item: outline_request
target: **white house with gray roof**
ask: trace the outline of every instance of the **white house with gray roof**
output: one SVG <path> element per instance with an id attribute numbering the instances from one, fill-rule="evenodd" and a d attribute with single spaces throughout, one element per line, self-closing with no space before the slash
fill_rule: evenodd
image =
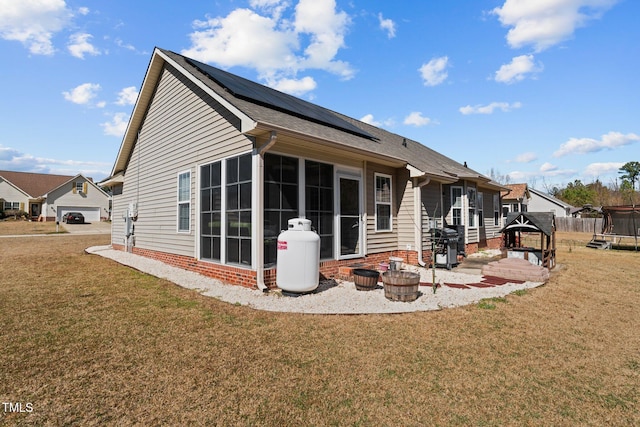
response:
<path id="1" fill-rule="evenodd" d="M 500 185 L 481 174 L 417 142 L 166 50 L 155 48 L 109 180 L 102 182 L 113 189 L 112 245 L 235 284 L 258 288 L 275 287 L 276 237 L 290 218 L 307 217 L 321 238 L 320 272 L 328 277 L 339 275 L 342 268 L 354 265 L 373 265 L 398 255 L 410 263 L 426 265 L 431 258 L 430 226 L 458 226 L 468 253 L 487 246 L 499 247 L 501 223 Z"/>

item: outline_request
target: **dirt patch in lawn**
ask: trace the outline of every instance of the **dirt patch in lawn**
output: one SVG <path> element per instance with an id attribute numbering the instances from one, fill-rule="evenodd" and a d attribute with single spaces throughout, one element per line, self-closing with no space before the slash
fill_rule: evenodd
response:
<path id="1" fill-rule="evenodd" d="M 31 404 L 32 412 L 0 411 L 0 424 L 48 425 L 156 424 L 273 425 L 639 425 L 640 375 L 640 254 L 632 252 L 599 251 L 583 247 L 591 235 L 558 236 L 558 270 L 544 287 L 462 308 L 396 315 L 327 316 L 264 312 L 215 300 L 100 257 L 84 254 L 84 248 L 108 243 L 108 236 L 58 236 L 50 238 L 6 238 L 0 248 L 2 271 L 0 278 L 0 401 Z"/>

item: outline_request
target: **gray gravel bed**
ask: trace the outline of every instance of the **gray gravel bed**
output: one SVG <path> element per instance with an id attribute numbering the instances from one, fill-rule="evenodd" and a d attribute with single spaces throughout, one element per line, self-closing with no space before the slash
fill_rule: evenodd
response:
<path id="1" fill-rule="evenodd" d="M 411 302 L 391 301 L 385 298 L 383 287 L 368 291 L 357 291 L 353 282 L 337 280 L 323 280 L 314 293 L 288 297 L 278 290 L 266 292 L 234 285 L 225 284 L 218 280 L 201 275 L 197 273 L 171 266 L 159 261 L 113 249 L 109 246 L 97 246 L 85 249 L 87 253 L 101 256 L 151 275 L 168 280 L 182 287 L 194 290 L 206 296 L 213 297 L 231 304 L 238 304 L 260 310 L 279 312 L 290 312 L 314 314 L 353 314 L 400 313 L 437 310 L 473 304 L 487 298 L 502 297 L 518 290 L 538 287 L 543 284 L 539 282 L 509 283 L 495 287 L 462 289 L 440 286 L 434 294 L 432 285 L 433 270 L 407 265 L 405 269 L 419 273 L 421 277 L 421 282 L 427 282 L 429 286 L 420 286 L 420 294 L 417 300 Z M 483 279 L 482 275 L 436 269 L 436 283 L 478 283 Z"/>

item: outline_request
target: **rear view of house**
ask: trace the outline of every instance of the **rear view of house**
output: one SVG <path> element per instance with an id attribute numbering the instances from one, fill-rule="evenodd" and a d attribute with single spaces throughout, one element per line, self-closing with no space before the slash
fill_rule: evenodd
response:
<path id="1" fill-rule="evenodd" d="M 103 183 L 113 189 L 112 247 L 152 257 L 235 284 L 260 288 L 275 286 L 276 238 L 290 218 L 307 217 L 320 237 L 320 272 L 326 276 L 338 276 L 340 267 L 388 260 L 390 256 L 398 256 L 413 264 L 427 265 L 431 256 L 430 230 L 434 227 L 455 226 L 470 253 L 482 247 L 499 245 L 501 224 L 500 184 L 419 143 L 166 50 L 155 49 L 110 178 Z"/>

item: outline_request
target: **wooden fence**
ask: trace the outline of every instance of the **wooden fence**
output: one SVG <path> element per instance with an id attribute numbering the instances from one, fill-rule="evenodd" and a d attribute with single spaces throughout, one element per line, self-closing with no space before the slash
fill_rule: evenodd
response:
<path id="1" fill-rule="evenodd" d="M 563 232 L 574 232 L 595 233 L 602 233 L 602 218 L 584 218 L 562 217 L 556 217 L 556 230 Z"/>

